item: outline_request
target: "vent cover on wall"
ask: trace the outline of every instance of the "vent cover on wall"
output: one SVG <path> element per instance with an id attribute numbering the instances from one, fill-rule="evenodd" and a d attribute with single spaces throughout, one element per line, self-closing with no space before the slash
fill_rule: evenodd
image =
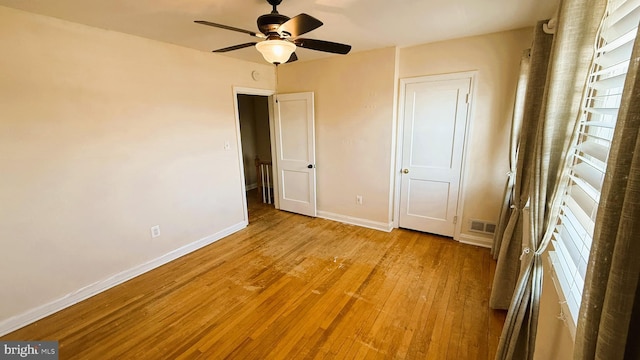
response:
<path id="1" fill-rule="evenodd" d="M 486 234 L 495 234 L 496 224 L 490 223 L 486 221 L 480 220 L 471 219 L 470 222 L 469 230 L 473 232 L 476 232 Z"/>

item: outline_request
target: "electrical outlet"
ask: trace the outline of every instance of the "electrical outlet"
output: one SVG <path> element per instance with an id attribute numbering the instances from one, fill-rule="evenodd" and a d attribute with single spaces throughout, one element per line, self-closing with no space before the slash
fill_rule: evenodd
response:
<path id="1" fill-rule="evenodd" d="M 160 226 L 158 225 L 151 227 L 151 236 L 152 238 L 156 238 L 160 236 L 161 234 L 160 230 Z"/>
<path id="2" fill-rule="evenodd" d="M 363 203 L 363 199 L 361 195 L 357 195 L 356 198 L 356 202 L 358 205 L 362 205 Z"/>

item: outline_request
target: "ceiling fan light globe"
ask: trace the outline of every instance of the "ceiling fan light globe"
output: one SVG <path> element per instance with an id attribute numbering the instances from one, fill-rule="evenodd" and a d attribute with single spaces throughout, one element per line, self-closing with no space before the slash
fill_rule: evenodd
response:
<path id="1" fill-rule="evenodd" d="M 285 63 L 290 59 L 291 55 L 296 49 L 296 45 L 291 42 L 283 40 L 265 40 L 256 44 L 256 48 L 263 56 L 265 60 L 271 63 L 276 64 L 281 64 Z"/>

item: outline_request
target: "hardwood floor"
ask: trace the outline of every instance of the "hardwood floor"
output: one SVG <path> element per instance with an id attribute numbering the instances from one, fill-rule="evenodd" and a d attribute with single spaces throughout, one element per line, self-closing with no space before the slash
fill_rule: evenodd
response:
<path id="1" fill-rule="evenodd" d="M 257 204 L 250 195 L 250 225 L 240 232 L 1 338 L 5 340 L 59 340 L 61 359 L 440 359 L 493 359 L 504 320 L 504 312 L 489 310 L 488 302 L 494 263 L 488 250 L 461 244 L 445 238 L 404 230 L 387 233 L 274 210 L 269 206 Z"/>

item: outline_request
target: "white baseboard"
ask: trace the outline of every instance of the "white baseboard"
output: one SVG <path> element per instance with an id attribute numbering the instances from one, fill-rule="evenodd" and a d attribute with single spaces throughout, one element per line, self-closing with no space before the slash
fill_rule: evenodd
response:
<path id="1" fill-rule="evenodd" d="M 359 226 L 382 231 L 389 232 L 393 229 L 393 224 L 389 223 L 377 222 L 365 219 L 342 215 L 328 212 L 324 211 L 317 211 L 317 216 L 321 218 Z"/>
<path id="2" fill-rule="evenodd" d="M 487 238 L 483 237 L 470 235 L 466 234 L 460 234 L 459 238 L 454 240 L 460 241 L 458 242 L 486 248 L 491 248 L 493 243 L 493 241 L 491 238 Z"/>
<path id="3" fill-rule="evenodd" d="M 234 233 L 246 227 L 249 223 L 245 220 L 241 222 L 218 232 L 179 248 L 157 258 L 114 275 L 106 279 L 99 281 L 77 290 L 51 302 L 29 310 L 23 313 L 4 320 L 0 321 L 0 336 L 7 334 L 61 310 L 91 297 L 174 260 Z"/>
<path id="4" fill-rule="evenodd" d="M 251 191 L 249 190 L 257 189 L 258 186 L 257 183 L 253 183 L 253 184 L 246 185 L 246 191 Z"/>

